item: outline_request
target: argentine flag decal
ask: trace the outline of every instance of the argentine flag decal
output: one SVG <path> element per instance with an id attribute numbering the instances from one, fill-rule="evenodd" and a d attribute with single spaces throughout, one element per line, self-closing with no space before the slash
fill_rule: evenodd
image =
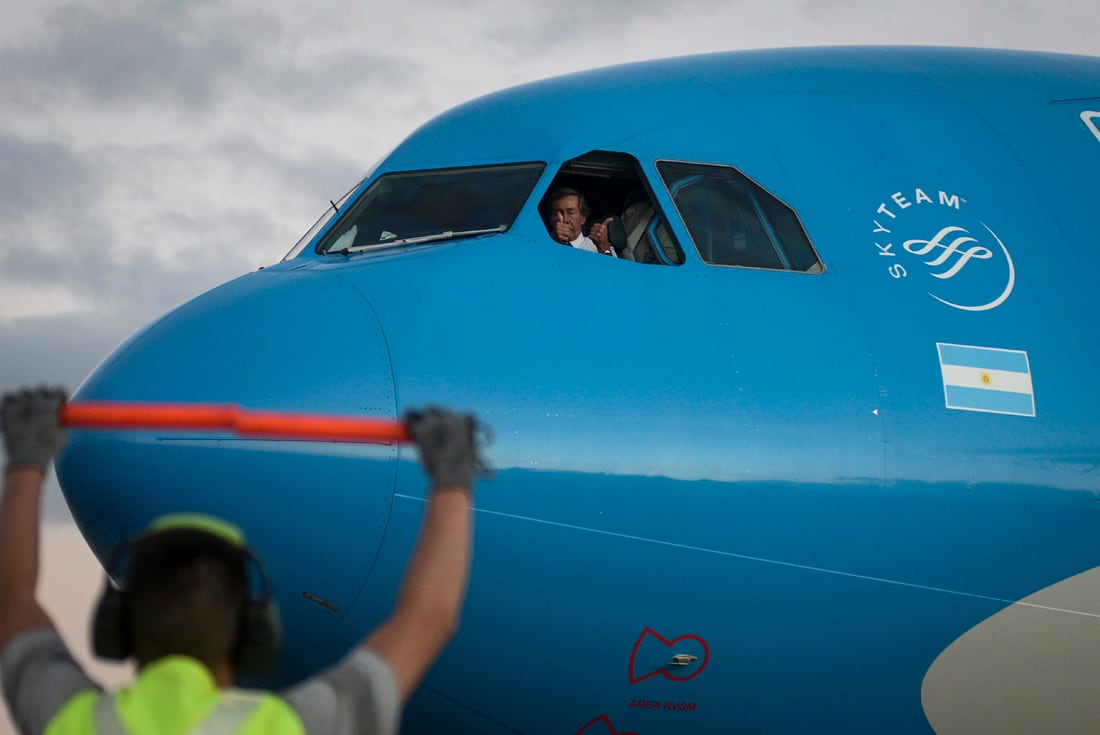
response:
<path id="1" fill-rule="evenodd" d="M 1034 417 L 1036 415 L 1033 388 L 1027 352 L 1015 350 L 937 343 L 947 408 L 953 409 Z"/>

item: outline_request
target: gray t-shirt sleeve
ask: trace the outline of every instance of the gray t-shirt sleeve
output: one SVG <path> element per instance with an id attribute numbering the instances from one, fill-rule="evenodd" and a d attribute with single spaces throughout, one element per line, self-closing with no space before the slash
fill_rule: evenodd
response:
<path id="1" fill-rule="evenodd" d="M 99 685 L 89 678 L 72 656 L 58 632 L 52 628 L 39 628 L 20 635 L 9 643 L 0 656 L 3 692 L 13 721 L 23 735 L 40 735 L 57 712 L 76 694 L 87 689 L 100 689 Z"/>
<path id="2" fill-rule="evenodd" d="M 369 733 L 373 735 L 396 735 L 400 724 L 401 704 L 395 679 L 389 667 L 381 657 L 365 648 L 357 647 L 338 663 L 296 686 L 280 693 L 282 697 L 296 710 L 308 735 L 352 735 L 356 733 Z"/>

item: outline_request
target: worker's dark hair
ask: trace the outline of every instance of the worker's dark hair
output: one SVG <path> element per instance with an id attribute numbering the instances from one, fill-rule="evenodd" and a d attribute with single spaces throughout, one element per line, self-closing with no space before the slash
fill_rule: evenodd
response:
<path id="1" fill-rule="evenodd" d="M 278 610 L 260 559 L 247 547 L 242 530 L 232 524 L 214 517 L 195 513 L 174 513 L 156 519 L 144 535 L 121 542 L 106 562 L 108 577 L 93 617 L 92 640 L 95 655 L 120 661 L 133 655 L 141 666 L 168 655 L 185 655 L 197 659 L 211 669 L 227 662 L 239 673 L 256 674 L 270 670 L 277 660 L 281 639 L 281 627 Z M 250 591 L 250 582 L 258 583 L 258 591 Z"/>
<path id="2" fill-rule="evenodd" d="M 591 211 L 588 203 L 584 195 L 577 189 L 570 187 L 561 187 L 549 193 L 544 200 L 545 204 L 544 218 L 548 218 L 551 205 L 558 200 L 568 196 L 576 196 L 578 199 L 578 204 L 579 210 L 582 216 L 587 219 Z"/>
<path id="3" fill-rule="evenodd" d="M 247 550 L 208 532 L 189 528 L 175 528 L 147 535 L 135 542 L 127 580 L 128 610 L 134 658 L 142 665 L 171 654 L 185 655 L 199 660 L 209 668 L 235 662 L 248 592 Z"/>

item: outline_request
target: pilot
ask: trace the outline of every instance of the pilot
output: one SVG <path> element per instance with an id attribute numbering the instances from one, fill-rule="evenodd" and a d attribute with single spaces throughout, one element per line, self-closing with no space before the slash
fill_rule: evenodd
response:
<path id="1" fill-rule="evenodd" d="M 563 187 L 553 191 L 547 196 L 546 222 L 549 233 L 556 241 L 579 249 L 617 257 L 609 239 L 608 226 L 613 217 L 593 224 L 587 236 L 583 234 L 583 227 L 590 213 L 590 209 L 582 193 L 573 188 Z"/>
<path id="2" fill-rule="evenodd" d="M 405 415 L 431 485 L 420 538 L 412 552 L 393 612 L 338 664 L 279 694 L 233 688 L 234 675 L 272 663 L 278 648 L 278 625 L 273 603 L 249 591 L 249 566 L 260 564 L 244 545 L 242 532 L 224 521 L 202 516 L 175 516 L 158 521 L 150 531 L 126 545 L 128 563 L 119 589 L 109 585 L 97 611 L 93 635 L 96 647 L 131 651 L 138 667 L 134 683 L 115 694 L 105 694 L 73 658 L 36 597 L 41 489 L 46 468 L 65 440 L 58 419 L 66 394 L 54 388 L 7 393 L 0 407 L 0 419 L 7 456 L 0 509 L 0 658 L 4 694 L 15 723 L 24 735 L 186 733 L 397 733 L 402 706 L 455 631 L 468 580 L 471 543 L 471 490 L 475 474 L 486 468 L 479 456 L 474 418 L 434 408 Z"/>

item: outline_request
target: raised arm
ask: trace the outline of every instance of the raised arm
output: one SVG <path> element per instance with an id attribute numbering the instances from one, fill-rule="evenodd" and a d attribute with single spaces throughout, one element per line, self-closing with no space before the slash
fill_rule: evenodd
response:
<path id="1" fill-rule="evenodd" d="M 475 423 L 474 418 L 432 408 L 422 413 L 411 413 L 406 416 L 408 426 L 418 446 L 431 486 L 418 540 L 409 560 L 394 610 L 388 618 L 366 637 L 362 645 L 380 655 L 387 663 L 395 676 L 402 701 L 407 699 L 433 664 L 457 629 L 468 582 L 472 541 L 471 499 L 474 476 L 484 466 L 477 452 Z"/>
<path id="2" fill-rule="evenodd" d="M 54 625 L 39 603 L 36 594 L 39 565 L 39 531 L 42 486 L 48 464 L 63 444 L 64 435 L 59 426 L 59 411 L 67 396 L 60 389 L 35 389 L 6 394 L 0 405 L 0 415 L 7 459 L 4 472 L 3 493 L 0 502 L 0 652 L 15 637 L 31 629 Z"/>

